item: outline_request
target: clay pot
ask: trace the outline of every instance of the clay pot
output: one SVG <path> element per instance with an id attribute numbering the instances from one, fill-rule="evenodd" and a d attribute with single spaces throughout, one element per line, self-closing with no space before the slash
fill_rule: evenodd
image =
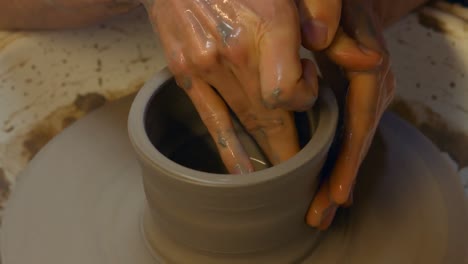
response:
<path id="1" fill-rule="evenodd" d="M 334 136 L 338 115 L 337 105 L 331 91 L 324 88 L 316 105 L 309 114 L 309 131 L 310 139 L 296 156 L 276 166 L 243 175 L 223 174 L 222 165 L 214 149 L 214 144 L 193 106 L 183 91 L 177 87 L 168 69 L 161 72 L 143 87 L 134 100 L 129 117 L 129 135 L 141 165 L 145 192 L 148 203 L 148 210 L 143 222 L 143 232 L 155 256 L 171 263 L 217 263 L 235 263 L 247 260 L 251 263 L 291 263 L 299 260 L 309 253 L 317 241 L 318 231 L 305 225 L 305 214 L 319 183 L 319 174 Z M 251 151 L 252 156 L 261 159 L 261 152 Z"/>

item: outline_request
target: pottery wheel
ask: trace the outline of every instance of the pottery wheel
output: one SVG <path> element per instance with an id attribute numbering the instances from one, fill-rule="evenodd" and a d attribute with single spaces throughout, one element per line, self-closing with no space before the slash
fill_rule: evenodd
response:
<path id="1" fill-rule="evenodd" d="M 106 106 L 75 123 L 51 141 L 32 161 L 20 177 L 6 209 L 1 237 L 2 264 L 38 263 L 43 264 L 126 264 L 133 263 L 144 264 L 157 263 L 146 246 L 140 227 L 145 204 L 139 166 L 127 136 L 127 116 L 132 97 Z M 332 229 L 323 235 L 323 239 L 307 259 L 305 263 L 449 263 L 453 264 L 466 262 L 467 238 L 467 212 L 461 185 L 455 173 L 441 157 L 437 149 L 417 131 L 393 115 L 386 114 L 377 133 L 376 139 L 362 168 L 355 192 L 355 205 L 350 209 L 340 211 Z"/>

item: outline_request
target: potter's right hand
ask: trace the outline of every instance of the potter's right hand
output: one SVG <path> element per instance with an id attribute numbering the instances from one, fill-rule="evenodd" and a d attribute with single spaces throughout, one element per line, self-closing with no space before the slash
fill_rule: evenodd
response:
<path id="1" fill-rule="evenodd" d="M 229 105 L 246 129 L 255 139 L 274 165 L 291 157 L 300 150 L 291 110 L 297 111 L 306 110 L 312 106 L 317 96 L 317 84 L 315 66 L 310 60 L 300 60 L 299 51 L 301 41 L 300 34 L 299 17 L 293 0 L 271 0 L 267 1 L 249 0 L 157 0 L 143 0 L 155 29 L 159 34 L 170 69 L 175 76 L 177 82 L 187 93 L 215 141 L 224 163 L 231 173 L 243 173 L 252 171 L 253 167 L 233 128 L 233 124 L 227 106 Z"/>
<path id="2" fill-rule="evenodd" d="M 332 221 L 338 206 L 350 206 L 353 200 L 353 191 L 359 169 L 373 140 L 374 135 L 382 115 L 392 99 L 395 86 L 394 79 L 390 65 L 390 60 L 383 37 L 382 27 L 385 17 L 379 15 L 379 9 L 374 5 L 380 1 L 369 0 L 327 1 L 327 5 L 334 5 L 342 12 L 338 29 L 336 19 L 327 27 L 336 33 L 332 39 L 326 37 L 326 41 L 331 41 L 329 46 L 317 46 L 316 28 L 303 27 L 304 46 L 311 50 L 326 48 L 323 52 L 317 54 L 317 60 L 324 78 L 331 84 L 344 111 L 344 129 L 341 135 L 342 141 L 340 148 L 339 155 L 329 178 L 325 179 L 314 198 L 307 215 L 308 224 L 323 229 L 328 228 Z M 336 18 L 336 10 L 324 9 L 320 13 L 313 9 L 325 5 L 314 5 L 317 0 L 301 0 L 302 14 L 306 14 L 312 10 L 312 14 L 322 14 L 322 18 Z M 347 89 L 343 91 L 342 84 L 336 83 L 343 72 L 349 84 Z M 391 9 L 385 9 L 385 12 L 393 13 Z M 326 11 L 331 12 L 328 16 L 323 15 Z M 312 20 L 321 18 L 317 16 Z"/>

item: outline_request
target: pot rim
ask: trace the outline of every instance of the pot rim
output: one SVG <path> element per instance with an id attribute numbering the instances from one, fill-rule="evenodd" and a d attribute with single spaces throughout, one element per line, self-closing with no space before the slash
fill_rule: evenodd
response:
<path id="1" fill-rule="evenodd" d="M 148 81 L 144 85 L 137 94 L 131 106 L 128 118 L 128 132 L 131 143 L 136 153 L 140 157 L 140 162 L 144 162 L 146 166 L 150 166 L 154 170 L 161 171 L 174 179 L 191 184 L 210 187 L 222 187 L 226 188 L 235 187 L 250 186 L 267 182 L 274 180 L 293 171 L 314 159 L 321 153 L 328 150 L 334 137 L 338 119 L 338 108 L 336 100 L 330 88 L 326 87 L 321 87 L 319 96 L 315 105 L 320 107 L 316 129 L 308 143 L 303 148 L 300 152 L 286 161 L 272 167 L 246 174 L 221 174 L 198 171 L 181 165 L 171 160 L 157 150 L 151 142 L 146 132 L 145 119 L 149 102 L 156 96 L 163 85 L 173 77 L 172 73 L 165 67 Z"/>

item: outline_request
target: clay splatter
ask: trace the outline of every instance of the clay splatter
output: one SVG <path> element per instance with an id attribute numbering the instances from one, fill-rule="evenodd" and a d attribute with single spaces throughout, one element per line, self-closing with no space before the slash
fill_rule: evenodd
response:
<path id="1" fill-rule="evenodd" d="M 89 93 L 82 95 L 78 95 L 75 100 L 74 103 L 78 110 L 85 112 L 89 112 L 96 109 L 101 106 L 105 104 L 107 100 L 102 94 L 96 93 Z"/>

